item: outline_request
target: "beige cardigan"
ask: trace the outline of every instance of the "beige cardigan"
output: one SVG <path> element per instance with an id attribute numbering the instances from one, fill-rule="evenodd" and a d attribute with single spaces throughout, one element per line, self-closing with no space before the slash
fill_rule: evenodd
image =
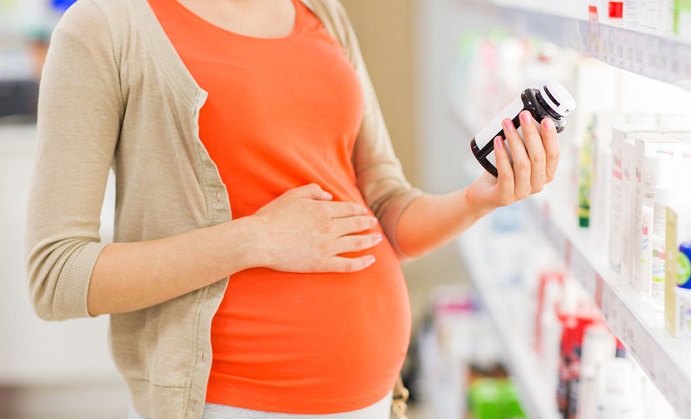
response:
<path id="1" fill-rule="evenodd" d="M 212 160 L 199 139 L 197 117 L 207 95 L 189 74 L 145 0 L 80 0 L 65 15 L 53 34 L 40 88 L 38 126 L 39 146 L 30 196 L 27 232 L 27 253 L 30 295 L 36 311 L 42 319 L 59 320 L 87 316 L 87 295 L 92 269 L 104 245 L 99 236 L 100 213 L 109 169 L 113 168 L 116 180 L 115 241 L 124 242 L 151 240 L 231 220 L 228 193 Z M 210 323 L 226 289 L 227 279 L 153 307 L 132 313 L 111 315 L 110 341 L 114 360 L 130 389 L 138 412 L 152 419 L 201 418 L 211 360 Z M 360 78 L 366 99 L 364 118 L 353 156 L 357 185 L 396 250 L 396 226 L 401 212 L 419 193 L 406 182 L 393 149 L 351 26 L 338 0 L 303 0 L 345 49 Z"/>

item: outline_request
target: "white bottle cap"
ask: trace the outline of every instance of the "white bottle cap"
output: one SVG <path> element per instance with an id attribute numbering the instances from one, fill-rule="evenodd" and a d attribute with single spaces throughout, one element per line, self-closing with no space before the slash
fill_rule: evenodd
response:
<path id="1" fill-rule="evenodd" d="M 576 106 L 576 103 L 574 98 L 562 84 L 554 80 L 550 80 L 540 88 L 540 93 L 547 104 L 557 113 L 561 116 L 566 116 L 574 110 Z"/>

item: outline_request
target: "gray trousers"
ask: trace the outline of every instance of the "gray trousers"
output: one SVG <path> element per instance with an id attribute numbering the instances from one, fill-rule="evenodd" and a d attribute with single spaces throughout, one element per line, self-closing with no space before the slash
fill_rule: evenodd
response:
<path id="1" fill-rule="evenodd" d="M 264 412 L 222 405 L 207 403 L 204 410 L 203 419 L 389 419 L 391 408 L 391 393 L 383 399 L 373 405 L 354 411 L 334 414 L 314 415 L 302 415 Z M 139 415 L 133 407 L 131 407 L 128 419 L 148 419 L 143 416 Z"/>

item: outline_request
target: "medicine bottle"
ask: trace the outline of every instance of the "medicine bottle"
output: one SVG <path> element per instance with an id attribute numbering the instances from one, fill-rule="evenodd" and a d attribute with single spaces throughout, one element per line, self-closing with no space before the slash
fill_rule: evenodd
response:
<path id="1" fill-rule="evenodd" d="M 488 172 L 497 177 L 497 173 L 493 139 L 497 136 L 506 139 L 502 126 L 502 121 L 507 118 L 512 120 L 515 127 L 520 128 L 520 121 L 518 115 L 524 110 L 528 110 L 538 124 L 547 116 L 554 121 L 558 134 L 564 130 L 566 123 L 566 116 L 573 111 L 576 106 L 574 98 L 559 82 L 551 80 L 544 84 L 540 89 L 534 88 L 527 88 L 485 127 L 477 133 L 471 142 L 471 150 L 479 162 Z"/>

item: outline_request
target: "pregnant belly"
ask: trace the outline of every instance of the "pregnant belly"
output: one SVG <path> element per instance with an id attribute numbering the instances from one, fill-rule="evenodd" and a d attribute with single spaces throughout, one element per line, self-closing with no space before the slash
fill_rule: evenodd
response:
<path id="1" fill-rule="evenodd" d="M 304 414 L 320 414 L 356 410 L 379 401 L 390 391 L 399 372 L 407 350 L 410 335 L 410 316 L 408 295 L 399 264 L 389 244 L 385 241 L 373 250 L 378 261 L 364 271 L 346 274 L 292 274 L 263 269 L 252 269 L 232 276 L 225 297 L 212 325 L 213 364 L 206 401 L 257 410 Z"/>

